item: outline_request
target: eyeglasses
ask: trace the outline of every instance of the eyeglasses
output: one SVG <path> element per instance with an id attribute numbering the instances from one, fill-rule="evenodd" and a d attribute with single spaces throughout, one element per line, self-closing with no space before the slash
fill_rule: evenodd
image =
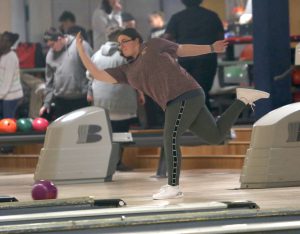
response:
<path id="1" fill-rule="evenodd" d="M 120 47 L 125 44 L 129 42 L 135 40 L 133 39 L 127 39 L 129 40 L 125 40 L 118 43 L 119 48 Z"/>

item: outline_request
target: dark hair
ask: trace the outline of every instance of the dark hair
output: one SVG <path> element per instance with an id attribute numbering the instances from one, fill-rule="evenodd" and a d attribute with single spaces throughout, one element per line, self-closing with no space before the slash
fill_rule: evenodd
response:
<path id="1" fill-rule="evenodd" d="M 59 20 L 59 22 L 70 21 L 75 23 L 76 21 L 75 15 L 71 12 L 69 11 L 65 11 L 60 15 Z"/>
<path id="2" fill-rule="evenodd" d="M 125 22 L 126 22 L 130 21 L 135 20 L 135 19 L 132 14 L 126 12 L 122 12 L 121 17 L 122 17 L 122 21 Z"/>
<path id="3" fill-rule="evenodd" d="M 50 28 L 46 31 L 45 32 L 43 36 L 44 41 L 46 42 L 50 40 L 53 41 L 57 41 L 59 37 L 63 37 L 63 34 L 59 31 L 52 27 Z"/>
<path id="4" fill-rule="evenodd" d="M 181 0 L 182 3 L 187 7 L 193 7 L 198 6 L 204 1 L 202 0 Z"/>
<path id="5" fill-rule="evenodd" d="M 101 5 L 101 9 L 105 11 L 107 14 L 111 14 L 112 10 L 112 8 L 110 4 L 109 0 L 103 0 Z"/>
<path id="6" fill-rule="evenodd" d="M 4 37 L 3 36 L 7 37 L 9 42 L 11 46 L 14 45 L 19 38 L 19 34 L 14 33 L 7 31 L 6 31 L 0 36 Z"/>
<path id="7" fill-rule="evenodd" d="M 140 43 L 144 42 L 143 41 L 143 39 L 141 35 L 140 36 L 140 32 L 139 34 L 136 29 L 132 28 L 127 28 L 123 30 L 122 30 L 119 35 L 125 35 L 129 37 L 134 40 L 134 39 L 138 38 Z"/>

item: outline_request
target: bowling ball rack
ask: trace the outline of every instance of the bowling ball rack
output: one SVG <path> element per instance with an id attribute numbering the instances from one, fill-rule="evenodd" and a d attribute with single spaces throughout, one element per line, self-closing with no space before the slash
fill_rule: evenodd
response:
<path id="1" fill-rule="evenodd" d="M 45 132 L 18 132 L 14 133 L 1 133 L 0 136 L 0 145 L 11 144 L 17 145 L 20 144 L 40 143 L 42 143 L 44 142 L 45 135 Z"/>
<path id="2" fill-rule="evenodd" d="M 45 132 L 17 132 L 12 134 L 8 133 L 0 134 L 0 144 L 7 144 L 7 143 L 16 145 L 21 144 L 40 143 L 44 143 L 45 136 Z M 151 147 L 149 146 L 157 147 L 162 146 L 163 138 L 163 132 L 159 132 L 155 133 L 132 133 L 133 142 L 125 143 L 123 144 L 134 147 L 140 146 L 141 147 Z M 204 141 L 190 132 L 187 132 L 182 135 L 181 144 L 186 146 L 191 145 L 201 145 L 206 144 Z M 228 135 L 228 140 L 230 137 Z"/>

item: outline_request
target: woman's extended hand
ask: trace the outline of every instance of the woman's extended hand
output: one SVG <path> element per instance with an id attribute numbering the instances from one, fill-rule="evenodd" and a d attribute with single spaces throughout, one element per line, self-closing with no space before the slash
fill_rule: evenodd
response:
<path id="1" fill-rule="evenodd" d="M 86 52 L 83 44 L 83 40 L 80 33 L 79 32 L 76 36 L 76 45 L 79 56 L 82 62 L 86 69 L 90 72 L 91 76 L 95 79 L 99 80 L 103 82 L 112 83 L 117 83 L 117 81 L 111 76 L 103 70 L 97 67 L 91 60 L 88 53 Z"/>
<path id="2" fill-rule="evenodd" d="M 226 49 L 228 45 L 228 42 L 225 40 L 221 40 L 214 42 L 212 45 L 214 50 L 213 52 L 217 53 L 221 53 L 225 52 Z"/>

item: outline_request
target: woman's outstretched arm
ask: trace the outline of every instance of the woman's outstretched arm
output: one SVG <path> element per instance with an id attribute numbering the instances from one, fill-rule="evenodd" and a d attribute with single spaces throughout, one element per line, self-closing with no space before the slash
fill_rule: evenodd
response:
<path id="1" fill-rule="evenodd" d="M 180 57 L 198 56 L 201 55 L 212 53 L 222 53 L 226 50 L 228 43 L 226 40 L 219 40 L 221 41 L 217 41 L 211 45 L 201 45 L 187 44 L 183 44 L 178 47 L 177 51 L 177 55 Z"/>
<path id="2" fill-rule="evenodd" d="M 81 59 L 83 64 L 93 77 L 95 79 L 108 83 L 117 83 L 117 81 L 105 71 L 98 68 L 96 66 L 91 60 L 89 56 L 86 53 L 83 46 L 83 41 L 79 32 L 76 37 L 76 44 L 77 50 Z"/>

